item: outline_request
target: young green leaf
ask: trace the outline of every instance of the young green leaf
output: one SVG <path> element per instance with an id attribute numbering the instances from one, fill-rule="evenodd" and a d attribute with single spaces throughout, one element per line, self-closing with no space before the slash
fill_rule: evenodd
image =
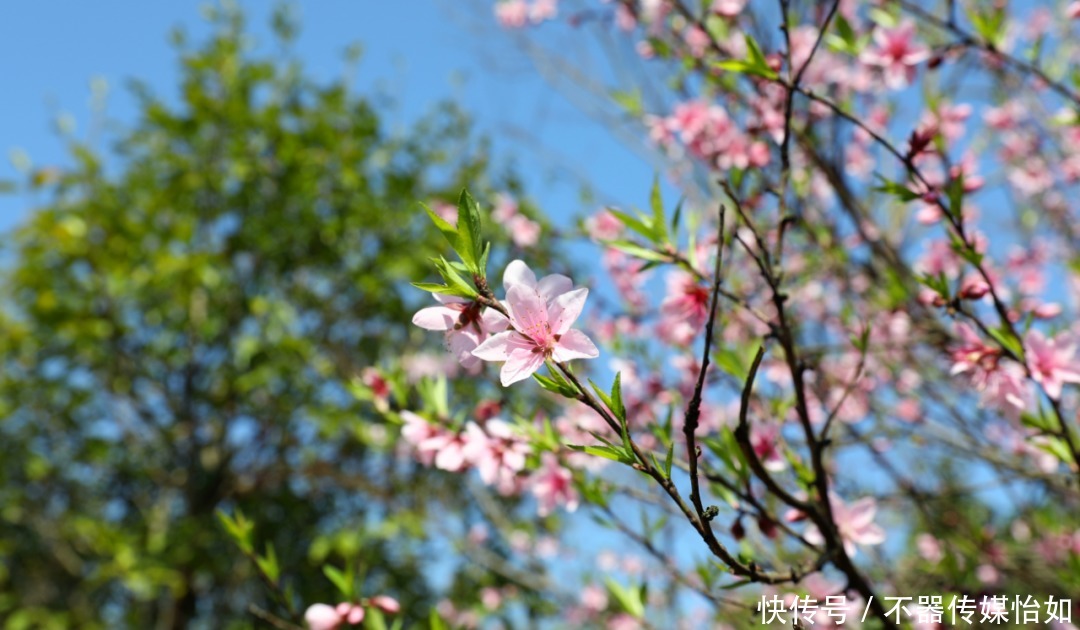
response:
<path id="1" fill-rule="evenodd" d="M 323 571 L 326 576 L 342 594 L 346 600 L 350 600 L 354 599 L 355 592 L 354 577 L 351 568 L 345 573 L 331 565 L 324 565 Z"/>
<path id="2" fill-rule="evenodd" d="M 654 179 L 650 195 L 650 204 L 652 212 L 652 219 L 651 223 L 655 236 L 655 242 L 664 243 L 668 242 L 668 233 L 660 185 L 659 176 L 654 176 Z"/>
<path id="3" fill-rule="evenodd" d="M 463 189 L 459 198 L 458 207 L 458 238 L 457 251 L 459 256 L 469 270 L 475 273 L 480 274 L 480 261 L 483 256 L 482 229 L 479 205 L 466 189 Z"/>

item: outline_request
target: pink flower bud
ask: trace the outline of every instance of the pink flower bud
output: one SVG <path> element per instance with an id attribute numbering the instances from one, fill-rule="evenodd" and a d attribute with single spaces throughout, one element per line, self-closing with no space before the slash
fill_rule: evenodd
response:
<path id="1" fill-rule="evenodd" d="M 340 624 L 342 619 L 336 610 L 328 605 L 319 603 L 308 607 L 304 615 L 305 621 L 311 630 L 335 630 Z"/>
<path id="2" fill-rule="evenodd" d="M 383 611 L 389 614 L 398 614 L 401 609 L 400 603 L 392 597 L 385 595 L 378 595 L 371 598 L 371 604 Z"/>
<path id="3" fill-rule="evenodd" d="M 365 615 L 365 611 L 363 607 L 355 605 L 351 607 L 346 619 L 350 624 L 357 625 L 363 622 Z"/>

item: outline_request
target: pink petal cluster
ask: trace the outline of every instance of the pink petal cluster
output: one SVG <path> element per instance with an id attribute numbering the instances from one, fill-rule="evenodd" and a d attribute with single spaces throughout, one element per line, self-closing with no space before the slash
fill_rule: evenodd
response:
<path id="1" fill-rule="evenodd" d="M 830 495 L 830 505 L 834 521 L 848 555 L 853 557 L 857 552 L 857 545 L 877 545 L 883 543 L 886 538 L 885 530 L 873 522 L 877 507 L 874 497 L 864 497 L 849 505 L 844 502 L 837 495 Z M 810 525 L 805 534 L 806 541 L 819 545 L 825 541 L 816 526 Z"/>
<path id="2" fill-rule="evenodd" d="M 722 106 L 710 104 L 700 100 L 683 102 L 676 106 L 672 114 L 666 118 L 652 117 L 646 119 L 651 128 L 650 135 L 660 146 L 666 146 L 677 137 L 685 146 L 690 154 L 720 170 L 727 170 L 732 168 L 763 167 L 770 162 L 770 151 L 765 143 L 747 136 Z"/>
<path id="3" fill-rule="evenodd" d="M 441 305 L 422 309 L 415 314 L 412 320 L 414 325 L 427 330 L 446 332 L 445 343 L 447 349 L 459 362 L 464 367 L 471 370 L 479 365 L 479 361 L 471 352 L 492 334 L 507 329 L 508 321 L 495 309 L 486 309 L 478 303 L 454 296 L 439 294 L 432 294 Z"/>
<path id="4" fill-rule="evenodd" d="M 530 23 L 535 24 L 555 18 L 558 12 L 558 0 L 536 0 L 530 5 L 524 0 L 501 0 L 495 4 L 495 16 L 501 27 L 514 29 L 523 27 Z"/>
<path id="5" fill-rule="evenodd" d="M 517 493 L 520 485 L 518 474 L 525 469 L 527 455 L 532 451 L 527 442 L 505 422 L 497 418 L 486 421 L 482 427 L 473 421 L 466 425 L 462 450 L 464 460 L 476 469 L 481 479 L 486 485 L 494 487 L 499 493 L 505 496 Z"/>
<path id="6" fill-rule="evenodd" d="M 929 49 L 915 41 L 916 29 L 914 22 L 906 20 L 894 28 L 876 28 L 873 34 L 874 46 L 866 49 L 859 59 L 866 65 L 878 68 L 882 71 L 885 84 L 892 89 L 899 89 L 911 83 L 915 79 L 917 65 L 929 59 L 930 55 Z"/>
<path id="7" fill-rule="evenodd" d="M 462 431 L 451 431 L 427 420 L 410 411 L 404 411 L 400 414 L 404 422 L 402 437 L 413 449 L 415 458 L 425 466 L 431 466 L 450 472 L 463 472 L 470 469 L 476 469 L 482 481 L 504 495 L 516 494 L 522 488 L 519 474 L 525 469 L 526 459 L 531 450 L 527 442 L 509 424 L 498 418 L 492 418 L 480 423 L 473 421 L 468 422 Z"/>
<path id="8" fill-rule="evenodd" d="M 506 305 L 512 329 L 491 336 L 473 351 L 473 355 L 482 360 L 504 362 L 500 374 L 501 384 L 507 386 L 530 377 L 549 359 L 558 362 L 597 357 L 599 352 L 588 337 L 579 331 L 570 328 L 582 311 L 588 292 L 585 288 L 573 289 L 571 281 L 564 276 L 552 275 L 537 281 L 534 273 L 522 261 L 513 261 L 504 275 L 506 290 Z"/>
<path id="9" fill-rule="evenodd" d="M 560 506 L 564 507 L 569 513 L 577 509 L 579 502 L 578 494 L 573 485 L 572 475 L 570 470 L 561 465 L 557 457 L 551 453 L 543 453 L 541 467 L 530 479 L 530 489 L 537 502 L 538 515 L 546 516 Z"/>
<path id="10" fill-rule="evenodd" d="M 497 202 L 492 214 L 494 221 L 504 227 L 515 245 L 519 247 L 532 247 L 538 242 L 541 232 L 541 225 L 520 213 L 518 202 L 505 193 L 497 196 Z"/>
<path id="11" fill-rule="evenodd" d="M 1056 400 L 1060 399 L 1064 383 L 1080 383 L 1080 361 L 1076 358 L 1077 341 L 1069 334 L 1060 334 L 1053 338 L 1047 338 L 1041 331 L 1033 330 L 1027 334 L 1024 343 L 1027 364 L 1033 380 L 1041 385 L 1049 397 Z"/>
<path id="12" fill-rule="evenodd" d="M 691 274 L 680 269 L 669 273 L 666 279 L 667 294 L 660 307 L 661 315 L 657 328 L 658 336 L 666 342 L 681 346 L 688 345 L 703 328 L 708 317 L 709 295 L 708 289 L 697 282 Z"/>
<path id="13" fill-rule="evenodd" d="M 344 624 L 355 625 L 361 624 L 364 620 L 366 613 L 364 606 L 347 602 L 343 602 L 334 607 L 320 603 L 313 604 L 306 609 L 304 619 L 310 630 L 336 630 Z M 379 595 L 366 600 L 365 604 L 373 606 L 389 614 L 396 614 L 400 612 L 401 608 L 397 600 L 385 595 Z"/>
<path id="14" fill-rule="evenodd" d="M 711 11 L 725 17 L 734 17 L 741 13 L 745 7 L 747 0 L 715 0 L 711 6 Z"/>
<path id="15" fill-rule="evenodd" d="M 983 402 L 1012 415 L 1019 414 L 1027 405 L 1030 394 L 1023 368 L 1015 362 L 1001 361 L 1001 352 L 996 347 L 986 344 L 970 326 L 962 323 L 957 325 L 956 329 L 961 341 L 951 352 L 953 363 L 951 370 L 952 375 L 965 374 L 970 376 L 972 384 L 979 393 Z"/>

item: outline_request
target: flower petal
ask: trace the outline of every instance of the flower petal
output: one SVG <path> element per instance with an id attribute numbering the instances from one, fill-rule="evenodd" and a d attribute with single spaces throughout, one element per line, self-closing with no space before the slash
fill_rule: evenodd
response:
<path id="1" fill-rule="evenodd" d="M 484 331 L 488 333 L 493 333 L 505 331 L 509 325 L 508 319 L 498 311 L 493 308 L 486 308 L 481 317 L 481 326 Z"/>
<path id="2" fill-rule="evenodd" d="M 536 345 L 515 331 L 506 331 L 492 335 L 472 351 L 473 356 L 486 361 L 507 361 L 516 349 L 530 349 Z"/>
<path id="3" fill-rule="evenodd" d="M 588 289 L 581 288 L 560 295 L 553 301 L 548 309 L 547 318 L 551 325 L 552 333 L 558 335 L 566 333 L 581 313 L 588 294 Z"/>
<path id="4" fill-rule="evenodd" d="M 593 343 L 585 334 L 580 331 L 572 328 L 563 335 L 553 350 L 552 357 L 556 362 L 562 362 L 574 359 L 595 358 L 599 356 L 599 352 Z"/>
<path id="5" fill-rule="evenodd" d="M 846 524 L 853 529 L 861 529 L 872 524 L 877 509 L 876 500 L 872 497 L 863 497 L 847 506 L 845 517 Z"/>
<path id="6" fill-rule="evenodd" d="M 571 279 L 566 276 L 559 274 L 551 274 L 539 280 L 537 287 L 537 291 L 546 302 L 549 303 L 560 295 L 568 292 L 573 289 L 573 283 Z"/>
<path id="7" fill-rule="evenodd" d="M 423 329 L 439 331 L 451 330 L 457 321 L 461 313 L 460 310 L 444 306 L 435 306 L 421 309 L 414 316 L 412 320 L 413 324 Z"/>
<path id="8" fill-rule="evenodd" d="M 534 289 L 537 287 L 537 280 L 534 272 L 530 269 L 526 263 L 520 260 L 515 260 L 510 262 L 504 272 L 503 281 L 504 288 L 508 291 L 514 284 L 522 284 Z"/>
<path id="9" fill-rule="evenodd" d="M 507 291 L 507 301 L 511 324 L 522 334 L 533 339 L 544 338 L 548 333 L 548 308 L 534 288 L 519 284 L 513 284 Z"/>
<path id="10" fill-rule="evenodd" d="M 519 349 L 511 353 L 510 357 L 503 366 L 500 373 L 501 384 L 505 387 L 519 381 L 527 379 L 543 365 L 545 360 L 543 352 Z"/>
<path id="11" fill-rule="evenodd" d="M 478 341 L 477 337 L 473 332 L 465 330 L 453 331 L 447 334 L 446 343 L 446 348 L 457 360 L 464 368 L 471 368 L 479 363 L 479 358 L 472 353 L 478 347 Z"/>

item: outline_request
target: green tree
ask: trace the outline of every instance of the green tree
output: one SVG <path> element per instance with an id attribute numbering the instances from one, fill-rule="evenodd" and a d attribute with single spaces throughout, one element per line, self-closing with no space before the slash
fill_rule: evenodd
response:
<path id="1" fill-rule="evenodd" d="M 0 333 L 0 617 L 11 627 L 222 627 L 228 619 L 244 627 L 247 603 L 268 601 L 255 570 L 223 532 L 214 511 L 240 509 L 256 526 L 257 553 L 272 543 L 282 568 L 308 566 L 305 580 L 285 580 L 303 602 L 329 598 L 332 588 L 313 565 L 347 558 L 365 571 L 364 586 L 395 593 L 409 609 L 425 610 L 430 601 L 421 546 L 400 544 L 402 531 L 420 537 L 431 496 L 442 497 L 441 511 L 457 505 L 458 484 L 386 456 L 371 426 L 384 421 L 349 390 L 363 367 L 395 364 L 423 334 L 406 325 L 422 296 L 403 282 L 424 276 L 430 264 L 414 252 L 437 251 L 441 238 L 415 201 L 456 198 L 461 186 L 487 183 L 487 144 L 472 139 L 466 117 L 450 106 L 441 108 L 401 138 L 386 133 L 375 107 L 340 82 L 314 84 L 291 57 L 261 58 L 248 48 L 242 16 L 226 10 L 214 18 L 216 34 L 194 50 L 181 44 L 180 100 L 173 104 L 136 85 L 141 115 L 105 156 L 73 140 L 71 168 L 34 170 L 27 184 L 49 200 L 8 237 Z M 275 33 L 287 44 L 294 27 L 279 15 Z M 499 188 L 515 190 L 515 182 L 504 176 Z"/>

